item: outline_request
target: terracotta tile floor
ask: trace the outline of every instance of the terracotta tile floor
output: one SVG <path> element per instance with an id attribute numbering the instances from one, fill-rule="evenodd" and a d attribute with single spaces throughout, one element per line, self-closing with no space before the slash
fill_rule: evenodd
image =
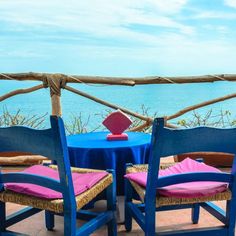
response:
<path id="1" fill-rule="evenodd" d="M 161 212 L 157 213 L 157 226 L 160 231 L 165 231 L 181 229 L 186 229 L 202 227 L 218 226 L 222 224 L 217 220 L 208 214 L 208 213 L 201 209 L 201 215 L 199 223 L 200 224 L 194 225 L 191 224 L 191 214 L 190 210 L 182 210 L 165 212 Z M 24 221 L 23 221 L 12 226 L 7 229 L 15 231 L 33 236 L 63 236 L 63 218 L 56 215 L 55 226 L 55 230 L 51 232 L 46 230 L 44 223 L 44 217 L 43 213 L 39 213 Z M 124 225 L 120 224 L 118 226 L 118 236 L 139 236 L 143 235 L 143 233 L 135 222 L 133 222 L 133 229 L 131 233 L 126 233 Z M 100 236 L 107 235 L 106 227 L 104 227 L 94 233 L 93 236 Z M 8 214 L 15 210 L 21 208 L 17 205 L 13 204 L 8 204 Z M 224 208 L 225 206 L 224 202 L 218 204 Z M 84 222 L 78 221 L 78 225 Z"/>

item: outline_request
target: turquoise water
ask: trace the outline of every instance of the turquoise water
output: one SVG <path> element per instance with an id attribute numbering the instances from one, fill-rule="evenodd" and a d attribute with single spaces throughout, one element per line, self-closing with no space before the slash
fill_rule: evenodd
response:
<path id="1" fill-rule="evenodd" d="M 148 110 L 150 115 L 154 114 L 156 111 L 159 116 L 166 115 L 170 115 L 185 107 L 189 106 L 211 99 L 233 93 L 236 91 L 236 84 L 232 82 L 215 82 L 217 83 L 193 84 L 178 85 L 174 84 L 166 85 L 145 85 L 132 87 L 118 86 L 95 86 L 76 84 L 70 84 L 72 86 L 97 97 L 129 109 L 136 112 L 141 112 L 141 107 L 143 103 Z M 62 101 L 63 117 L 65 121 L 68 121 L 72 115 L 77 115 L 82 114 L 82 117 L 85 121 L 90 115 L 90 120 L 89 124 L 92 129 L 102 122 L 102 116 L 96 114 L 106 113 L 108 108 L 85 98 L 72 93 L 68 91 L 62 91 Z M 51 108 L 50 98 L 48 89 L 44 89 L 29 94 L 19 95 L 4 101 L 0 104 L 0 113 L 3 109 L 6 106 L 9 111 L 14 112 L 21 108 L 22 114 L 37 114 L 41 115 L 46 113 L 50 114 Z M 230 110 L 232 114 L 232 118 L 236 116 L 236 99 L 232 99 L 200 109 L 199 112 L 204 114 L 208 110 L 213 109 L 214 113 L 218 113 L 221 110 Z M 34 82 L 29 82 L 1 81 L 0 94 L 2 94 L 18 88 L 25 88 L 38 84 Z M 190 112 L 178 119 L 192 117 Z"/>

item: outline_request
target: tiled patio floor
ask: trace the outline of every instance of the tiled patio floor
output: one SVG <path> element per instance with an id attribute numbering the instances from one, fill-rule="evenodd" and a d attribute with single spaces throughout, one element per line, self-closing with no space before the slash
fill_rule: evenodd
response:
<path id="1" fill-rule="evenodd" d="M 193 227 L 196 228 L 201 227 L 218 226 L 222 224 L 217 220 L 208 214 L 208 213 L 201 209 L 201 215 L 199 223 L 200 224 L 194 225 L 191 224 L 191 214 L 190 210 L 183 210 L 164 212 L 157 213 L 157 226 L 160 231 L 166 231 L 180 229 L 188 229 Z M 14 231 L 19 231 L 19 232 L 33 236 L 63 236 L 63 217 L 56 216 L 55 226 L 55 230 L 51 232 L 46 230 L 44 223 L 44 217 L 43 213 L 38 213 L 30 218 L 7 229 Z M 126 233 L 125 228 L 124 230 L 124 225 L 120 224 L 118 226 L 118 236 L 139 236 L 143 235 L 143 233 L 135 222 L 133 222 L 133 229 L 131 233 Z M 92 235 L 96 236 L 100 236 L 107 235 L 106 228 L 107 227 L 103 227 L 103 228 L 97 231 Z M 8 213 L 9 213 L 19 208 L 19 206 L 12 204 L 8 204 Z M 218 204 L 223 207 L 226 204 L 222 203 Z M 84 222 L 78 221 L 78 225 Z"/>

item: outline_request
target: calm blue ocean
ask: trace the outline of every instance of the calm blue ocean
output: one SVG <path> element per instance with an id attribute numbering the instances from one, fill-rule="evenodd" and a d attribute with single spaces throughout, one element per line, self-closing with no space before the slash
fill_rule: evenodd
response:
<path id="1" fill-rule="evenodd" d="M 136 112 L 142 112 L 141 106 L 144 105 L 149 111 L 150 116 L 156 112 L 159 116 L 166 115 L 170 115 L 185 107 L 189 106 L 211 99 L 233 93 L 236 91 L 236 83 L 222 82 L 215 82 L 217 83 L 193 84 L 178 85 L 174 84 L 166 85 L 145 85 L 132 87 L 118 86 L 96 86 L 76 84 L 72 84 L 70 85 L 92 95 L 110 102 L 127 108 Z M 81 114 L 83 119 L 86 120 L 90 116 L 89 126 L 93 128 L 100 124 L 102 120 L 101 116 L 96 114 L 105 113 L 108 108 L 104 106 L 64 90 L 62 93 L 62 101 L 63 117 L 65 121 L 69 121 L 71 116 Z M 10 112 L 16 112 L 19 108 L 23 114 L 40 115 L 47 113 L 50 114 L 51 108 L 50 98 L 48 89 L 44 89 L 30 94 L 19 95 L 4 101 L 0 105 L 0 110 L 1 114 L 5 106 Z M 232 99 L 200 109 L 199 112 L 204 114 L 208 110 L 213 109 L 214 113 L 218 113 L 222 110 L 229 110 L 232 114 L 232 118 L 236 118 L 236 99 Z M 38 83 L 27 82 L 1 81 L 0 94 L 2 94 L 18 88 L 23 88 L 32 86 Z M 191 112 L 190 112 L 178 119 L 191 117 Z"/>

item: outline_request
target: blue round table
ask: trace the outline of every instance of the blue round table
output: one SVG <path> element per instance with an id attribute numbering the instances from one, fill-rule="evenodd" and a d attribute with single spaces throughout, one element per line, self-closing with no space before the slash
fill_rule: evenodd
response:
<path id="1" fill-rule="evenodd" d="M 106 138 L 108 132 L 94 132 L 90 133 L 67 136 L 67 142 L 69 153 L 71 165 L 72 166 L 84 168 L 103 169 L 113 169 L 116 171 L 117 185 L 117 195 L 123 195 L 124 191 L 124 178 L 126 166 L 126 163 L 141 164 L 146 163 L 149 155 L 149 152 L 151 136 L 152 135 L 138 132 L 127 132 L 129 139 L 124 141 L 107 141 Z"/>

